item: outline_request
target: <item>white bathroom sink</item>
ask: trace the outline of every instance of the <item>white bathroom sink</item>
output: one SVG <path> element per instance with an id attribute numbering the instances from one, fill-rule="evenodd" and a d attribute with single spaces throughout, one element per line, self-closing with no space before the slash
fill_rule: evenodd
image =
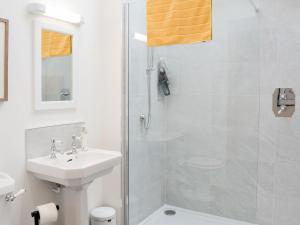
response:
<path id="1" fill-rule="evenodd" d="M 13 179 L 8 175 L 4 173 L 1 173 L 0 171 L 0 196 L 8 194 L 14 191 L 15 183 L 14 179 Z"/>
<path id="2" fill-rule="evenodd" d="M 111 172 L 116 165 L 120 164 L 122 156 L 120 152 L 104 150 L 90 149 L 85 152 L 79 151 L 78 154 L 72 155 L 64 154 L 62 155 L 57 153 L 57 159 L 52 159 L 48 156 L 37 158 L 27 160 L 27 170 L 33 173 L 37 178 L 48 181 L 60 184 L 66 186 L 80 186 L 86 184 L 91 183 L 95 178 L 103 176 Z"/>

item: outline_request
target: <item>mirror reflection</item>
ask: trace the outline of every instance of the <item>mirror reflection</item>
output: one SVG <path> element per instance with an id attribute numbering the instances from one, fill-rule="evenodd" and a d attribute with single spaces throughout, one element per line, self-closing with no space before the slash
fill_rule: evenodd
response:
<path id="1" fill-rule="evenodd" d="M 43 29 L 42 32 L 42 44 L 41 48 L 42 52 L 42 101 L 68 101 L 72 100 L 72 39 L 72 35 L 57 32 Z"/>

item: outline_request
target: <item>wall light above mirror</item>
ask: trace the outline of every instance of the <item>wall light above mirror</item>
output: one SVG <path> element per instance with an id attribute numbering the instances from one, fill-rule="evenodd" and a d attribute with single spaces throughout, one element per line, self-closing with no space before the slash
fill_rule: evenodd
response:
<path id="1" fill-rule="evenodd" d="M 41 15 L 52 18 L 79 25 L 84 23 L 83 19 L 80 14 L 74 13 L 70 11 L 44 4 L 44 3 L 37 2 L 33 2 L 28 4 L 28 11 L 33 14 L 37 15 Z"/>
<path id="2" fill-rule="evenodd" d="M 77 37 L 75 29 L 68 26 L 60 25 L 38 21 L 35 22 L 34 45 L 35 77 L 35 109 L 38 110 L 57 109 L 70 108 L 75 108 L 76 96 L 76 79 L 77 77 L 76 72 L 78 71 L 76 67 L 78 65 L 77 60 Z"/>
<path id="3" fill-rule="evenodd" d="M 0 18 L 0 101 L 7 101 L 8 99 L 8 51 L 9 33 L 9 21 L 6 19 Z"/>

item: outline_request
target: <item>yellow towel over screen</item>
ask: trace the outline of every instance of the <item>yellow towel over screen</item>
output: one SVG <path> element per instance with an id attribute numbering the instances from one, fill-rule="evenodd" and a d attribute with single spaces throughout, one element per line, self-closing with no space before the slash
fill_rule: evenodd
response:
<path id="1" fill-rule="evenodd" d="M 53 31 L 43 30 L 42 33 L 42 57 L 45 58 L 57 56 L 66 56 L 71 55 L 72 51 L 72 36 L 68 34 L 59 33 Z"/>
<path id="2" fill-rule="evenodd" d="M 147 26 L 148 46 L 156 46 L 178 44 L 185 44 L 197 42 L 208 41 L 212 39 L 212 0 L 147 0 Z"/>

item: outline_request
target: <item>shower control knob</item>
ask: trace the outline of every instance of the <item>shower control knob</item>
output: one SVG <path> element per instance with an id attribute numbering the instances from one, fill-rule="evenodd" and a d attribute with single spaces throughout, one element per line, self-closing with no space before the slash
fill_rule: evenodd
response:
<path id="1" fill-rule="evenodd" d="M 140 120 L 143 121 L 145 120 L 145 115 L 143 114 L 140 115 Z"/>
<path id="2" fill-rule="evenodd" d="M 281 94 L 280 95 L 280 99 L 283 100 L 287 100 L 287 94 L 285 93 Z"/>

